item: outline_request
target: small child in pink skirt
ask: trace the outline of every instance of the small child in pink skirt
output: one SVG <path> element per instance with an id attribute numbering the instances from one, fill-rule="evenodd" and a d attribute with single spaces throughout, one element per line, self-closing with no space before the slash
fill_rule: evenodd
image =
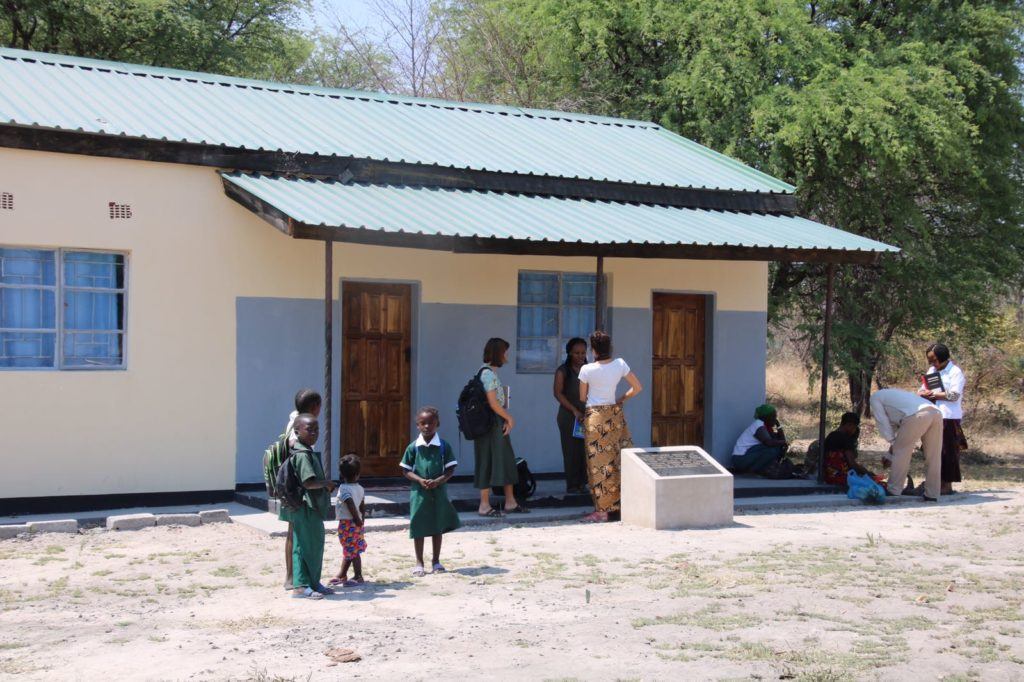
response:
<path id="1" fill-rule="evenodd" d="M 337 532 L 343 553 L 343 558 L 338 575 L 330 581 L 330 585 L 340 585 L 347 587 L 359 585 L 364 582 L 362 571 L 361 554 L 366 550 L 367 546 L 364 536 L 365 492 L 363 488 L 358 482 L 360 476 L 361 464 L 359 457 L 354 454 L 348 454 L 339 461 L 340 474 L 343 481 L 337 490 L 336 511 L 338 522 Z M 353 570 L 353 577 L 349 580 L 348 573 L 350 565 Z"/>

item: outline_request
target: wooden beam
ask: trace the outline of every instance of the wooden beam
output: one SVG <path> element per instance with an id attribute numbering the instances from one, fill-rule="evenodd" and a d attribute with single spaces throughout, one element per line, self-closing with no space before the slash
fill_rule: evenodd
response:
<path id="1" fill-rule="evenodd" d="M 826 454 L 824 445 L 826 429 L 828 393 L 828 384 L 830 361 L 830 351 L 833 303 L 835 264 L 829 263 L 826 267 L 826 290 L 822 344 L 822 365 L 821 388 L 818 437 L 819 448 L 818 461 L 818 482 L 824 482 L 824 463 Z"/>
<path id="2" fill-rule="evenodd" d="M 333 242 L 327 239 L 324 243 L 325 251 L 325 280 L 324 309 L 325 318 L 324 331 L 324 375 L 322 460 L 325 476 L 333 481 L 332 470 L 332 412 L 333 394 L 332 387 L 333 371 L 332 367 L 333 353 Z"/>
<path id="3" fill-rule="evenodd" d="M 588 243 L 431 235 L 342 227 L 313 226 L 295 222 L 294 233 L 295 238 L 318 240 L 332 239 L 336 241 L 362 244 L 482 254 L 562 256 L 710 260 L 729 260 L 874 264 L 878 262 L 882 254 L 875 252 L 749 247 L 688 244 Z"/>
<path id="4" fill-rule="evenodd" d="M 286 214 L 270 204 L 223 178 L 222 182 L 227 196 L 251 211 L 286 235 L 294 236 L 294 228 L 292 219 Z"/>
<path id="5" fill-rule="evenodd" d="M 606 297 L 606 293 L 604 279 L 604 256 L 598 256 L 596 266 L 595 306 L 595 329 L 603 331 L 605 329 L 604 310 Z"/>
<path id="6" fill-rule="evenodd" d="M 615 201 L 706 209 L 792 215 L 798 211 L 797 199 L 791 194 L 683 187 L 668 187 L 621 182 L 454 168 L 433 165 L 292 152 L 255 150 L 178 141 L 158 140 L 0 124 L 0 147 L 205 166 L 252 171 L 351 179 L 357 182 L 484 190 L 594 200 Z"/>

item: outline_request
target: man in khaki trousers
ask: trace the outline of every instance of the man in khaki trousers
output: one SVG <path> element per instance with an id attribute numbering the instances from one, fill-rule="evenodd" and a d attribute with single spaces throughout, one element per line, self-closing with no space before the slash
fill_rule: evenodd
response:
<path id="1" fill-rule="evenodd" d="M 941 456 L 943 421 L 941 411 L 929 401 L 911 392 L 898 389 L 882 389 L 871 395 L 870 406 L 879 434 L 891 444 L 892 463 L 887 488 L 890 495 L 899 495 L 907 479 L 913 450 L 918 441 L 922 443 L 926 466 L 924 501 L 935 501 L 939 498 L 941 485 Z"/>

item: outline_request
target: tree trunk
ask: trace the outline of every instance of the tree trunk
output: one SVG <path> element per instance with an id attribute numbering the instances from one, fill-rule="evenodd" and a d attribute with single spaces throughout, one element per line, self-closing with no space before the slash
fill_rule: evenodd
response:
<path id="1" fill-rule="evenodd" d="M 871 418 L 871 413 L 869 400 L 874 376 L 873 368 L 865 370 L 860 370 L 847 373 L 848 383 L 851 400 L 852 411 L 861 416 L 867 418 Z"/>

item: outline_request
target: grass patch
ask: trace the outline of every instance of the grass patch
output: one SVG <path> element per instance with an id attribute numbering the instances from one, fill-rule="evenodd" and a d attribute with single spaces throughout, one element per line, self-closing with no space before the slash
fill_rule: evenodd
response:
<path id="1" fill-rule="evenodd" d="M 238 566 L 232 565 L 219 567 L 211 572 L 215 577 L 230 578 L 237 578 L 242 576 L 242 571 Z"/>
<path id="2" fill-rule="evenodd" d="M 721 613 L 721 607 L 717 605 L 712 605 L 695 612 L 683 612 L 669 616 L 659 616 L 652 618 L 639 618 L 632 621 L 633 627 L 637 629 L 655 625 L 676 625 L 688 627 L 693 627 L 722 632 L 754 627 L 763 622 L 762 618 L 750 613 L 741 613 L 729 614 Z"/>

